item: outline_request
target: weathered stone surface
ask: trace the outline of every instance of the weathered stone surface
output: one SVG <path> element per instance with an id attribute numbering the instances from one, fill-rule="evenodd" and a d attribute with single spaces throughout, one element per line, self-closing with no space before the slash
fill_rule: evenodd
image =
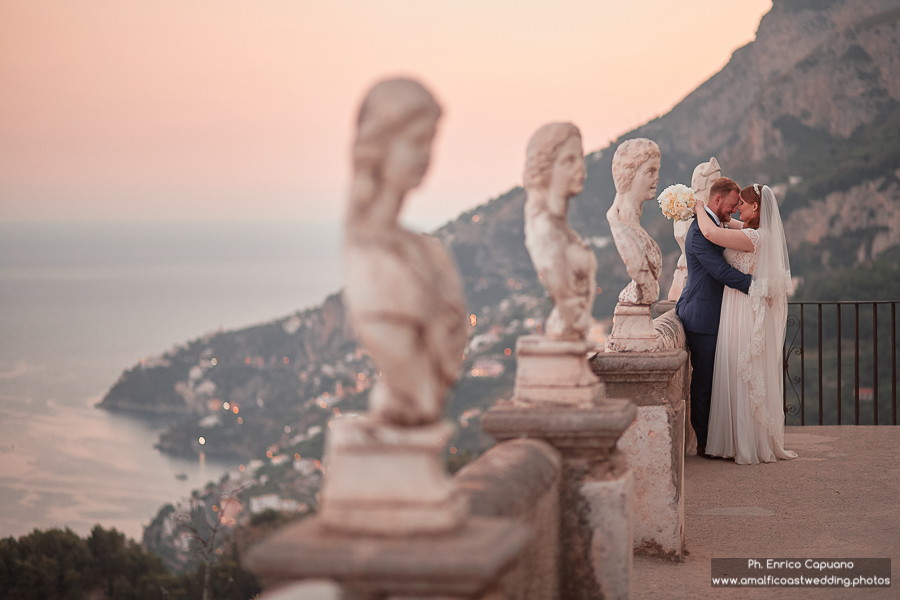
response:
<path id="1" fill-rule="evenodd" d="M 517 559 L 516 564 L 502 579 L 499 586 L 504 600 L 552 600 L 559 597 L 559 490 L 562 473 L 562 457 L 552 446 L 537 440 L 517 439 L 499 444 L 461 470 L 456 477 L 459 488 L 468 494 L 472 515 L 510 517 L 528 526 L 533 533 L 532 539 Z"/>
<path id="2" fill-rule="evenodd" d="M 626 400 L 608 399 L 592 408 L 547 407 L 541 403 L 529 406 L 507 401 L 499 402 L 482 417 L 482 427 L 485 432 L 499 440 L 527 437 L 546 441 L 565 455 L 587 455 L 598 461 L 608 457 L 622 433 L 633 421 L 636 415 L 636 407 Z"/>
<path id="3" fill-rule="evenodd" d="M 459 493 L 453 481 L 445 472 L 441 452 L 453 431 L 453 426 L 446 422 L 420 427 L 398 427 L 377 422 L 367 416 L 344 417 L 333 421 L 326 447 L 326 476 L 323 483 L 319 514 L 322 527 L 338 531 L 393 536 L 450 531 L 461 527 L 467 513 L 466 497 Z"/>
<path id="4" fill-rule="evenodd" d="M 684 349 L 667 349 L 651 353 L 626 353 L 600 352 L 591 359 L 591 365 L 595 373 L 605 382 L 608 396 L 627 399 L 638 405 L 653 405 L 666 404 L 674 396 L 681 396 L 681 380 L 674 380 L 675 372 L 685 366 L 688 356 Z"/>
<path id="5" fill-rule="evenodd" d="M 663 346 L 658 332 L 654 329 L 651 314 L 651 308 L 649 304 L 644 305 L 619 302 L 615 307 L 612 331 L 607 339 L 606 352 L 653 352 L 658 350 Z"/>
<path id="6" fill-rule="evenodd" d="M 601 481 L 626 480 L 631 477 L 629 467 L 618 455 L 615 446 L 618 439 L 635 418 L 636 408 L 633 403 L 624 400 L 608 399 L 591 408 L 549 406 L 544 403 L 529 405 L 507 402 L 499 403 L 485 414 L 482 420 L 482 429 L 499 440 L 526 437 L 544 440 L 560 451 L 563 457 L 560 491 L 560 596 L 564 599 L 592 600 L 603 597 L 598 576 L 605 576 L 602 559 L 622 563 L 631 560 L 631 543 L 615 546 L 603 546 L 605 559 L 595 552 L 595 545 L 606 524 L 591 515 L 615 513 L 618 500 L 596 495 L 596 490 L 590 489 L 592 502 L 583 493 L 585 483 Z M 628 582 L 622 583 L 620 572 L 615 589 L 628 588 Z M 608 558 L 618 552 L 619 559 Z M 600 527 L 601 532 L 595 532 L 595 526 Z"/>
<path id="7" fill-rule="evenodd" d="M 633 553 L 621 551 L 632 544 L 634 536 L 633 510 L 634 494 L 634 474 L 631 469 L 607 471 L 608 477 L 597 480 L 587 480 L 582 483 L 581 494 L 590 508 L 588 526 L 594 531 L 591 546 L 592 562 L 596 579 L 599 583 L 601 597 L 605 600 L 624 600 L 630 598 L 630 584 L 632 579 L 633 561 Z"/>
<path id="8" fill-rule="evenodd" d="M 259 600 L 346 600 L 339 585 L 333 582 L 325 580 L 316 580 L 290 584 L 268 591 L 259 596 Z"/>
<path id="9" fill-rule="evenodd" d="M 684 509 L 683 486 L 686 380 L 689 368 L 688 353 L 679 347 L 652 353 L 600 353 L 592 359 L 593 370 L 605 380 L 610 394 L 628 399 L 638 404 L 636 420 L 624 433 L 618 443 L 618 448 L 626 458 L 635 475 L 634 532 L 634 545 L 636 554 L 647 553 L 681 561 L 684 551 Z M 670 312 L 657 319 L 656 324 L 670 343 L 675 344 L 683 337 L 683 330 L 676 316 Z"/>
<path id="10" fill-rule="evenodd" d="M 617 452 L 601 460 L 581 454 L 565 456 L 561 489 L 561 555 L 560 596 L 566 600 L 591 600 L 605 597 L 603 590 L 610 587 L 602 580 L 609 575 L 605 561 L 621 565 L 631 563 L 631 545 L 627 542 L 615 544 L 614 539 L 603 539 L 613 526 L 603 515 L 613 519 L 625 517 L 619 524 L 629 528 L 631 505 L 626 505 L 625 516 L 620 511 L 622 498 L 600 494 L 595 484 L 600 481 L 627 491 L 632 474 L 627 464 Z M 629 588 L 629 571 L 612 573 L 614 589 Z M 618 531 L 614 536 L 622 537 Z"/>
<path id="11" fill-rule="evenodd" d="M 542 403 L 572 405 L 591 405 L 604 399 L 604 386 L 590 368 L 587 359 L 588 353 L 595 348 L 593 342 L 582 340 L 564 340 L 538 335 L 519 336 L 516 345 L 517 366 L 513 400 L 517 403 Z"/>
<path id="12" fill-rule="evenodd" d="M 660 316 L 653 321 L 654 327 L 659 334 L 662 340 L 662 348 L 667 349 L 686 349 L 686 338 L 683 326 L 680 320 L 674 311 L 661 311 Z M 661 301 L 658 305 L 663 303 Z"/>
<path id="13" fill-rule="evenodd" d="M 473 516 L 460 531 L 443 535 L 390 538 L 341 535 L 323 530 L 319 518 L 309 519 L 282 529 L 251 550 L 245 558 L 244 565 L 259 576 L 267 587 L 290 581 L 308 579 L 330 579 L 338 583 L 352 596 L 379 598 L 390 596 L 454 596 L 468 598 L 478 597 L 498 581 L 528 542 L 530 535 L 526 527 L 510 519 Z"/>
<path id="14" fill-rule="evenodd" d="M 683 450 L 684 414 L 682 402 L 681 411 L 668 405 L 640 406 L 635 423 L 625 432 L 619 442 L 619 448 L 634 472 L 636 481 L 634 500 L 634 541 L 635 553 L 641 555 L 649 554 L 675 560 L 682 560 L 684 545 Z"/>

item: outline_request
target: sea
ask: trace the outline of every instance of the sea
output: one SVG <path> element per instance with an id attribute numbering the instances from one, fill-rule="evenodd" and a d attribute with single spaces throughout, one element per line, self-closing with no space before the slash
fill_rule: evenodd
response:
<path id="1" fill-rule="evenodd" d="M 177 502 L 239 465 L 208 456 L 191 460 L 166 456 L 153 448 L 166 422 L 94 408 L 122 372 L 137 362 L 212 331 L 238 329 L 278 318 L 318 303 L 340 288 L 340 226 L 336 223 L 280 222 L 202 222 L 198 223 L 0 223 L 0 523 L 0 538 L 21 536 L 35 529 L 68 528 L 84 536 L 97 523 L 140 540 L 142 531 L 163 504 Z"/>

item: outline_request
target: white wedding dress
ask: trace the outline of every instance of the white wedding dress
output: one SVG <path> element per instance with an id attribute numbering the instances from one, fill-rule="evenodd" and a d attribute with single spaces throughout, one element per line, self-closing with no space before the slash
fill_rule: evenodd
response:
<path id="1" fill-rule="evenodd" d="M 713 377 L 707 448 L 707 453 L 714 456 L 734 457 L 736 464 L 754 464 L 798 457 L 796 453 L 784 449 L 782 378 L 782 351 L 786 313 L 786 283 L 781 276 L 776 286 L 755 276 L 748 295 L 726 286 L 723 295 Z M 723 255 L 727 262 L 745 274 L 753 272 L 761 248 L 766 242 L 766 232 L 752 229 L 742 229 L 754 244 L 754 252 L 745 252 L 726 249 Z"/>

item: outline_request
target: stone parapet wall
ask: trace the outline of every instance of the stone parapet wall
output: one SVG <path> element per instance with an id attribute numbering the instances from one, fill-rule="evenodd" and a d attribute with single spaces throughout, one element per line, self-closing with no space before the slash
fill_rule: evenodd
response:
<path id="1" fill-rule="evenodd" d="M 547 443 L 536 440 L 520 439 L 501 443 L 461 470 L 456 477 L 459 488 L 469 494 L 471 515 L 514 518 L 528 527 L 532 533 L 531 541 L 519 558 L 515 567 L 504 576 L 501 583 L 502 597 L 507 600 L 552 600 L 558 598 L 560 493 L 562 462 L 559 452 Z"/>
<path id="2" fill-rule="evenodd" d="M 683 492 L 685 433 L 685 414 L 689 391 L 689 364 L 683 327 L 674 310 L 669 310 L 653 321 L 653 325 L 660 338 L 661 348 L 650 352 L 600 352 L 590 360 L 592 368 L 605 384 L 608 396 L 625 399 L 637 405 L 637 418 L 618 441 L 618 448 L 634 473 L 633 526 L 634 554 L 680 561 L 684 559 L 684 503 Z"/>

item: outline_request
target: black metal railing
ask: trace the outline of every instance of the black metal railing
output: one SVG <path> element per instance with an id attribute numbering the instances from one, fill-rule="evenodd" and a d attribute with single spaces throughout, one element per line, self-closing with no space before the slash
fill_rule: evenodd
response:
<path id="1" fill-rule="evenodd" d="M 784 351 L 784 410 L 786 425 L 887 425 L 897 425 L 897 305 L 900 301 L 854 301 L 850 302 L 789 302 Z"/>

